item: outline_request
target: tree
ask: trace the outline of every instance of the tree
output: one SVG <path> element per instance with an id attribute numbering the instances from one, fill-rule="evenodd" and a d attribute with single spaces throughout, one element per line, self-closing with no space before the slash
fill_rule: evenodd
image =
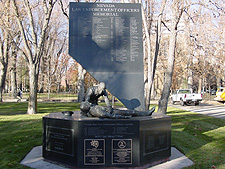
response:
<path id="1" fill-rule="evenodd" d="M 12 97 L 16 98 L 17 88 L 16 73 L 16 69 L 17 53 L 16 49 L 13 45 L 12 47 L 11 54 L 11 64 L 12 62 L 10 70 L 11 76 L 11 87 L 12 87 L 11 89 Z"/>
<path id="2" fill-rule="evenodd" d="M 166 0 L 163 0 L 161 3 L 161 7 L 159 13 L 157 17 L 156 24 L 155 47 L 155 51 L 153 57 L 151 54 L 151 38 L 150 33 L 152 28 L 151 27 L 152 25 L 151 20 L 153 20 L 151 12 L 148 10 L 144 13 L 143 8 L 142 9 L 143 23 L 146 42 L 146 48 L 147 48 L 145 53 L 147 53 L 144 57 L 144 65 L 146 65 L 144 71 L 145 69 L 145 82 L 144 80 L 145 86 L 145 100 L 146 110 L 149 110 L 150 102 L 151 98 L 151 94 L 155 72 L 157 61 L 158 56 L 159 52 L 159 48 L 161 37 L 162 32 L 161 31 L 161 26 L 164 9 L 166 4 Z M 150 15 L 150 22 L 147 26 L 147 19 Z M 145 15 L 145 13 L 146 13 L 148 14 Z"/>
<path id="3" fill-rule="evenodd" d="M 57 68 L 57 75 L 58 75 L 56 79 L 57 85 L 57 90 L 58 94 L 60 92 L 61 84 L 62 80 L 64 80 L 66 85 L 66 91 L 67 89 L 69 84 L 68 83 L 68 76 L 67 72 L 69 69 L 69 65 L 71 57 L 72 56 L 70 56 L 67 54 L 63 53 L 59 59 L 59 62 Z"/>
<path id="4" fill-rule="evenodd" d="M 142 1 L 142 20 L 144 29 L 144 43 L 145 45 L 144 52 L 145 50 L 144 55 L 143 61 L 144 63 L 144 80 L 145 98 L 145 110 L 147 110 L 149 109 L 150 101 L 150 93 L 151 87 L 149 82 L 150 80 L 151 62 L 152 61 L 151 56 L 151 41 L 150 32 L 152 24 L 152 11 L 150 10 L 152 7 L 151 2 L 149 5 L 148 0 L 145 5 L 146 5 L 148 10 L 144 11 L 144 5 Z M 150 18 L 148 21 L 147 18 Z"/>
<path id="5" fill-rule="evenodd" d="M 219 1 L 211 1 L 207 2 L 198 2 L 199 8 L 194 7 L 190 13 L 189 11 L 189 17 L 193 23 L 191 29 L 190 36 L 192 40 L 194 48 L 193 49 L 193 58 L 195 61 L 193 65 L 192 64 L 193 73 L 195 73 L 197 78 L 193 78 L 194 83 L 198 86 L 198 92 L 200 93 L 203 89 L 207 88 L 208 89 L 212 87 L 215 89 L 216 87 L 215 82 L 215 78 L 217 78 L 219 83 L 221 82 L 220 78 L 223 78 L 224 74 L 223 72 L 224 67 L 223 62 L 224 64 L 224 57 L 222 46 L 224 46 L 224 38 L 223 34 L 224 30 L 224 4 Z M 223 84 L 219 84 L 218 87 L 222 85 Z M 210 74 L 210 78 L 207 76 Z"/>
<path id="6" fill-rule="evenodd" d="M 84 84 L 85 76 L 87 72 L 79 63 L 78 66 L 78 89 L 77 87 L 78 93 L 78 101 L 79 103 L 83 100 L 85 92 L 84 88 Z M 67 9 L 68 11 L 68 6 L 65 7 L 65 6 L 62 0 L 59 0 L 59 3 L 61 7 L 62 12 L 67 18 L 69 22 L 69 17 L 68 13 Z M 67 4 L 68 4 L 68 1 L 64 2 Z M 78 2 L 79 2 L 79 0 L 75 1 Z"/>
<path id="7" fill-rule="evenodd" d="M 37 111 L 37 95 L 38 79 L 40 63 L 40 60 L 43 54 L 44 44 L 46 33 L 49 23 L 53 8 L 57 0 L 43 0 L 41 4 L 39 1 L 33 1 L 23 0 L 21 5 L 17 0 L 12 0 L 13 7 L 18 26 L 20 31 L 23 44 L 17 48 L 22 52 L 25 59 L 28 65 L 29 71 L 29 83 L 30 87 L 29 92 L 29 100 L 27 114 L 35 114 Z M 44 13 L 42 18 L 42 15 L 38 15 L 37 11 Z M 25 12 L 28 14 L 26 15 L 21 12 Z"/>
<path id="8" fill-rule="evenodd" d="M 84 97 L 85 90 L 84 89 L 84 83 L 86 71 L 87 70 L 83 69 L 83 68 L 79 63 L 78 66 L 78 103 L 81 103 L 83 101 Z"/>
<path id="9" fill-rule="evenodd" d="M 181 17 L 184 12 L 188 15 L 189 19 L 193 19 L 188 10 L 191 6 L 196 5 L 200 6 L 199 11 L 201 11 L 201 7 L 203 7 L 212 13 L 211 14 L 216 16 L 219 15 L 224 15 L 225 12 L 223 6 L 225 5 L 218 1 L 216 2 L 209 1 L 205 2 L 187 1 L 180 1 L 174 0 L 176 1 L 172 1 L 172 8 L 171 6 L 172 12 L 171 16 L 170 37 L 170 41 L 167 66 L 167 70 L 165 76 L 165 80 L 161 97 L 159 101 L 159 107 L 158 112 L 161 113 L 166 113 L 167 105 L 170 92 L 170 89 L 172 81 L 173 70 L 174 66 L 175 54 L 177 35 L 177 26 L 179 22 Z M 203 64 L 203 76 L 204 78 L 208 77 L 209 74 L 213 75 L 211 71 L 207 71 L 212 67 L 208 65 L 210 59 L 213 52 L 212 48 L 210 48 L 210 45 L 205 45 L 210 43 L 212 47 L 212 43 L 209 42 L 212 39 L 216 39 L 218 40 L 217 36 L 214 36 L 214 38 L 208 39 L 210 33 L 210 29 L 206 34 L 204 31 L 207 30 L 204 25 L 203 33 L 194 35 L 194 39 L 195 39 L 199 40 L 200 43 L 196 45 L 197 49 L 200 49 L 198 54 L 201 56 L 201 62 L 199 59 L 200 66 L 202 62 Z M 209 15 L 209 14 L 205 13 L 200 17 L 205 17 Z M 197 29 L 201 29 L 198 22 L 197 27 Z M 196 16 L 195 12 L 197 8 L 195 7 L 194 11 L 194 15 Z M 193 38 L 193 31 L 191 35 L 189 36 Z M 200 40 L 198 39 L 200 39 L 201 36 L 202 40 Z M 202 24 L 202 22 L 199 23 Z M 206 68 L 209 67 L 209 69 Z M 200 36 L 198 37 L 195 36 Z M 197 59 L 196 57 L 195 60 Z"/>
<path id="10" fill-rule="evenodd" d="M 58 69 L 59 65 L 59 61 L 60 55 L 61 55 L 63 50 L 65 40 L 62 44 L 62 45 L 59 49 L 57 48 L 58 49 L 56 54 L 51 52 L 55 50 L 53 49 L 57 47 L 56 46 L 55 43 L 52 43 L 50 49 L 50 53 L 48 54 L 46 63 L 47 65 L 47 84 L 48 88 L 47 86 L 48 94 L 48 99 L 50 98 L 50 94 L 53 81 L 53 79 L 54 79 L 56 75 L 57 77 L 56 73 L 60 74 L 59 76 L 61 76 L 61 72 L 59 73 Z M 60 79 L 61 81 L 61 78 Z"/>
<path id="11" fill-rule="evenodd" d="M 174 66 L 175 54 L 176 43 L 177 33 L 177 26 L 179 22 L 181 17 L 184 10 L 184 3 L 183 1 L 175 0 L 172 5 L 171 23 L 170 30 L 169 50 L 168 57 L 167 68 L 165 78 L 165 80 L 161 97 L 159 101 L 159 104 L 158 113 L 165 114 L 166 114 L 167 107 L 169 95 L 170 95 L 170 90 L 172 82 L 173 70 Z"/>
<path id="12" fill-rule="evenodd" d="M 51 21 L 47 30 L 46 34 L 45 47 L 43 51 L 43 56 L 41 62 L 42 60 L 40 67 L 41 65 L 40 71 L 41 69 L 40 78 L 41 76 L 40 90 L 44 91 L 45 88 L 48 92 L 48 99 L 50 98 L 50 94 L 56 75 L 58 71 L 59 61 L 59 59 L 64 51 L 67 50 L 66 40 L 67 32 L 67 24 L 64 18 L 63 19 L 64 16 L 60 13 L 58 11 L 57 7 L 60 7 L 58 6 L 54 6 L 57 8 L 53 11 Z"/>
<path id="13" fill-rule="evenodd" d="M 9 14 L 10 8 L 10 2 L 11 1 L 7 0 L 1 5 L 0 10 L 1 10 L 0 29 L 0 102 L 4 101 L 2 99 L 2 95 L 5 84 L 6 79 L 6 75 L 8 66 L 9 53 L 10 45 L 9 33 L 10 21 L 10 12 Z"/>

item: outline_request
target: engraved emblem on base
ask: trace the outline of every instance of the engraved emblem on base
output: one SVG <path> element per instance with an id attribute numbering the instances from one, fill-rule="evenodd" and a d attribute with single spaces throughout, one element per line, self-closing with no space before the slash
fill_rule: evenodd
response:
<path id="1" fill-rule="evenodd" d="M 84 164 L 87 165 L 104 165 L 105 163 L 105 140 L 103 139 L 85 139 L 84 142 Z"/>
<path id="2" fill-rule="evenodd" d="M 124 140 L 116 139 L 112 139 L 112 164 L 132 164 L 132 139 L 122 139 Z"/>

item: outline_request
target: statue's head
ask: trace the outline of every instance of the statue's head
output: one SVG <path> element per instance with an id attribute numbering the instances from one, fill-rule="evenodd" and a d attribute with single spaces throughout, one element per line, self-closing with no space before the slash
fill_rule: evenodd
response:
<path id="1" fill-rule="evenodd" d="M 98 90 L 100 93 L 106 89 L 106 86 L 104 82 L 101 82 L 98 86 Z"/>
<path id="2" fill-rule="evenodd" d="M 87 102 L 81 102 L 80 106 L 80 110 L 85 113 L 88 113 L 90 109 L 91 105 L 91 103 Z"/>

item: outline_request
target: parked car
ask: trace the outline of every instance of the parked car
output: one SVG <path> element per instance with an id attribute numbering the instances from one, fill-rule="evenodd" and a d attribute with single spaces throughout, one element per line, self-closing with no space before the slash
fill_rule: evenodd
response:
<path id="1" fill-rule="evenodd" d="M 214 89 L 211 90 L 211 95 L 216 95 L 216 92 L 218 92 Z"/>
<path id="2" fill-rule="evenodd" d="M 201 94 L 206 94 L 207 93 L 211 95 L 216 95 L 216 90 L 215 89 L 207 90 L 209 89 L 203 91 L 202 89 Z"/>
<path id="3" fill-rule="evenodd" d="M 213 99 L 217 101 L 224 102 L 225 100 L 225 87 L 221 87 L 217 90 L 216 94 L 216 98 Z"/>
<path id="4" fill-rule="evenodd" d="M 182 106 L 193 103 L 196 105 L 199 105 L 199 102 L 202 101 L 202 94 L 198 94 L 192 93 L 193 92 L 189 89 L 179 89 L 175 91 L 177 92 L 171 95 L 171 101 L 173 105 L 176 102 L 180 102 L 180 103 Z"/>

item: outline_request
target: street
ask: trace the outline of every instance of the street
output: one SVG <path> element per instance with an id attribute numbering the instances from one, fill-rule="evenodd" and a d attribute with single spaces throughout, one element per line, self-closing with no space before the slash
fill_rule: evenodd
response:
<path id="1" fill-rule="evenodd" d="M 210 116 L 218 118 L 225 119 L 225 105 L 217 103 L 215 104 L 204 103 L 200 102 L 199 106 L 194 106 L 193 104 L 184 106 L 181 106 L 178 102 L 173 105 L 174 104 L 169 104 L 169 106 L 174 107 L 185 110 L 194 112 L 199 113 Z"/>

